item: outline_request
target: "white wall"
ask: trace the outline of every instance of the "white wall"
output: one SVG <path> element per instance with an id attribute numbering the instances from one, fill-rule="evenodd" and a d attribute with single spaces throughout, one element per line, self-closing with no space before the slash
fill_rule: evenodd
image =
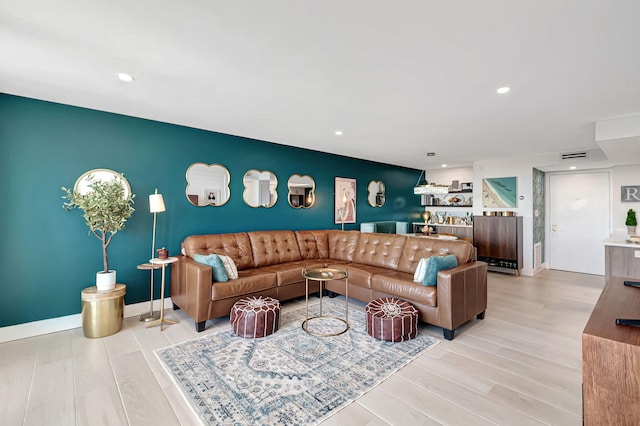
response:
<path id="1" fill-rule="evenodd" d="M 621 186 L 640 185 L 640 165 L 633 166 L 616 166 L 611 169 L 611 178 L 612 186 L 611 190 L 612 198 L 611 206 L 612 216 L 610 221 L 612 234 L 627 235 L 627 230 L 625 224 L 627 210 L 631 208 L 636 211 L 636 216 L 640 219 L 640 202 L 621 202 Z"/>
<path id="2" fill-rule="evenodd" d="M 463 168 L 443 168 L 427 170 L 426 173 L 426 178 L 429 183 L 451 185 L 453 180 L 458 180 L 460 183 L 465 182 L 473 182 L 473 167 L 465 167 Z"/>
<path id="3" fill-rule="evenodd" d="M 474 215 L 482 215 L 483 210 L 508 210 L 512 211 L 515 209 L 482 209 L 482 178 L 517 177 L 517 198 L 516 215 L 523 217 L 523 264 L 522 275 L 532 276 L 534 272 L 533 261 L 533 209 L 532 205 L 533 185 L 533 167 L 540 162 L 541 158 L 528 158 L 524 159 L 518 159 L 483 161 L 475 162 L 473 166 L 473 196 L 474 200 L 473 209 Z"/>

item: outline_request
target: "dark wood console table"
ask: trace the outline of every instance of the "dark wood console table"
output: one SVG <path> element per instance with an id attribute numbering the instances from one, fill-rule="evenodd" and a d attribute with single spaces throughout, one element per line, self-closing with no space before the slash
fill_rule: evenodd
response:
<path id="1" fill-rule="evenodd" d="M 638 278 L 630 278 L 612 277 L 607 283 L 585 327 L 582 337 L 583 375 L 583 411 L 584 425 L 637 425 L 640 418 L 640 327 L 615 325 L 616 318 L 640 319 L 640 288 L 634 288 L 622 285 L 624 280 L 638 281 Z"/>

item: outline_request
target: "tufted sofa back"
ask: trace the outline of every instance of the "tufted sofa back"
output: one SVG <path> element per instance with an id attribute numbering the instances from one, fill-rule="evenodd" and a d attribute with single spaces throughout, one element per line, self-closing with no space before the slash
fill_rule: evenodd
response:
<path id="1" fill-rule="evenodd" d="M 449 240 L 441 240 L 430 238 L 406 238 L 406 242 L 403 247 L 396 270 L 413 274 L 420 259 L 429 257 L 433 255 L 440 256 L 452 254 L 456 256 L 458 264 L 462 264 L 474 261 L 474 249 L 472 245 L 466 241 L 458 240 L 453 241 Z"/>
<path id="2" fill-rule="evenodd" d="M 328 232 L 329 250 L 329 257 L 336 260 L 353 261 L 353 257 L 355 249 L 360 233 L 359 231 L 347 231 L 329 230 Z"/>
<path id="3" fill-rule="evenodd" d="M 295 233 L 300 251 L 301 256 L 305 259 L 325 259 L 329 258 L 329 253 L 328 230 L 306 230 L 304 231 L 296 231 Z"/>
<path id="4" fill-rule="evenodd" d="M 182 245 L 185 255 L 193 258 L 194 254 L 214 254 L 225 255 L 231 257 L 239 270 L 254 267 L 254 262 L 251 243 L 248 234 L 244 233 L 214 234 L 189 236 L 183 241 Z"/>
<path id="5" fill-rule="evenodd" d="M 280 231 L 257 231 L 248 233 L 251 244 L 255 266 L 258 267 L 283 263 L 302 260 L 295 233 L 288 230 Z"/>
<path id="6" fill-rule="evenodd" d="M 361 233 L 356 244 L 353 260 L 353 262 L 392 269 L 396 269 L 405 243 L 406 237 L 394 234 L 368 233 Z"/>

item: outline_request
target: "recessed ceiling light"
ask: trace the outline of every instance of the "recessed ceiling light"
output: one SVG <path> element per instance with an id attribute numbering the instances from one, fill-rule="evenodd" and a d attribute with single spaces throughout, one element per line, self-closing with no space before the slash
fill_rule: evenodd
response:
<path id="1" fill-rule="evenodd" d="M 497 89 L 497 93 L 500 94 L 505 94 L 509 92 L 510 91 L 510 87 L 505 86 Z"/>
<path id="2" fill-rule="evenodd" d="M 574 170 L 578 167 L 574 166 L 570 166 L 569 168 L 570 170 Z"/>
<path id="3" fill-rule="evenodd" d="M 339 130 L 336 130 L 335 133 L 336 136 L 341 136 L 343 135 L 343 131 Z"/>
<path id="4" fill-rule="evenodd" d="M 130 82 L 134 80 L 134 78 L 132 75 L 125 73 L 116 73 L 117 78 L 122 81 L 125 82 Z"/>
<path id="5" fill-rule="evenodd" d="M 442 164 L 441 167 L 446 168 L 447 166 L 447 164 Z"/>

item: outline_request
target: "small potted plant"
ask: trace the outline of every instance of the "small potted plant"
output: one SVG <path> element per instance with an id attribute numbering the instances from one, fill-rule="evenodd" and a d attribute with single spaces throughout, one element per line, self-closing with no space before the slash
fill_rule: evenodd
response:
<path id="1" fill-rule="evenodd" d="M 625 223 L 627 227 L 629 236 L 630 235 L 635 235 L 637 223 L 635 212 L 632 208 L 627 211 L 627 217 Z"/>
<path id="2" fill-rule="evenodd" d="M 99 291 L 111 290 L 115 287 L 116 277 L 115 271 L 109 269 L 108 248 L 114 235 L 125 227 L 125 223 L 131 216 L 134 211 L 133 204 L 134 194 L 125 192 L 123 182 L 127 182 L 122 174 L 118 174 L 112 179 L 96 179 L 94 175 L 89 174 L 87 178 L 88 184 L 88 191 L 80 192 L 63 187 L 61 188 L 65 193 L 62 198 L 68 200 L 63 205 L 64 209 L 71 210 L 78 208 L 84 212 L 83 216 L 87 225 L 92 233 L 101 241 L 102 249 L 104 270 L 96 273 L 96 284 Z"/>

